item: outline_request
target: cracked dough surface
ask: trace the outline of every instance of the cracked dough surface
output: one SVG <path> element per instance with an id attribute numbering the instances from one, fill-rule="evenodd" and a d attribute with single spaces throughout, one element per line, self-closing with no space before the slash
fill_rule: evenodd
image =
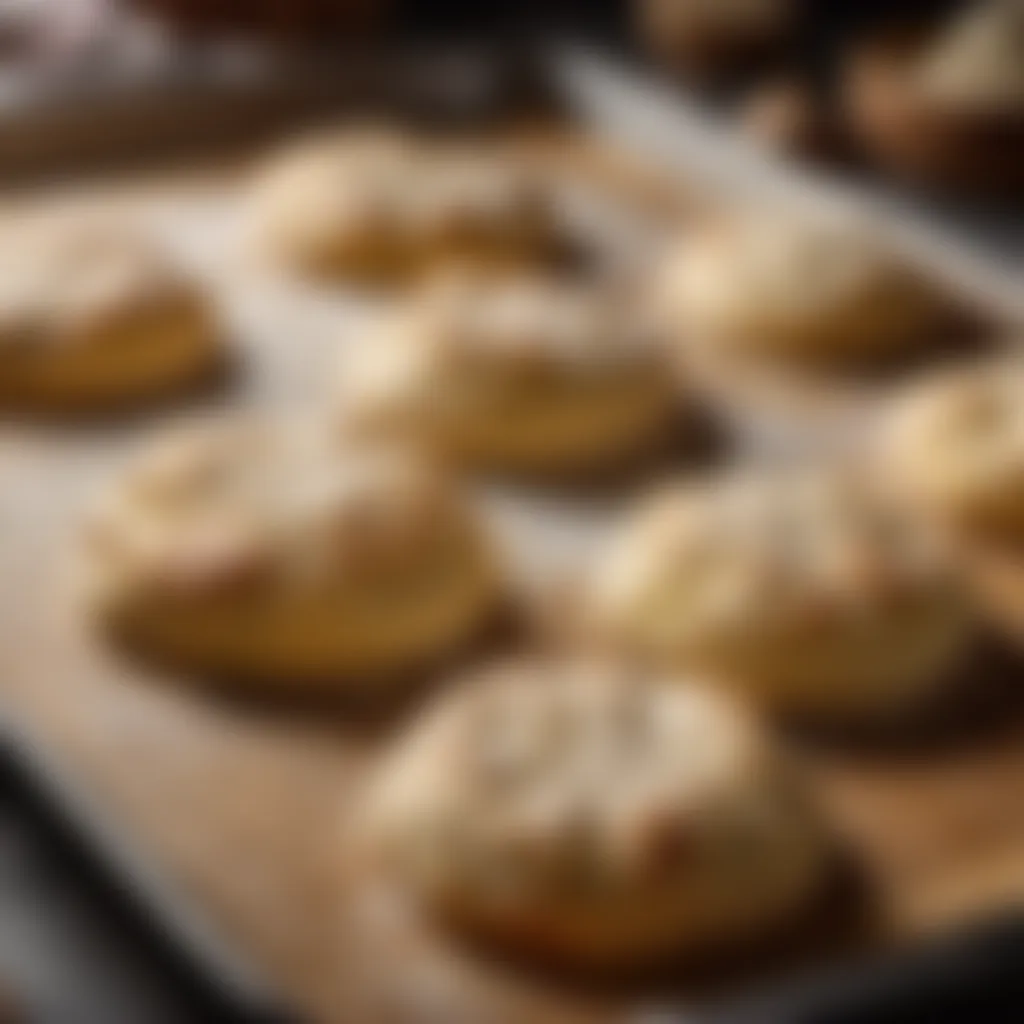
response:
<path id="1" fill-rule="evenodd" d="M 673 675 L 656 675 L 615 664 L 581 661 L 546 660 L 510 663 L 482 671 L 442 701 L 402 741 L 371 788 L 366 808 L 371 848 L 435 916 L 519 950 L 585 966 L 613 967 L 676 951 L 694 951 L 771 927 L 795 912 L 821 883 L 826 845 L 810 806 L 796 787 L 787 762 L 747 715 L 721 695 Z"/>
<path id="2" fill-rule="evenodd" d="M 898 402 L 883 438 L 881 457 L 889 472 L 905 492 L 926 511 L 953 525 L 1013 536 L 1024 534 L 1024 362 L 1010 359 L 940 374 L 912 387 Z"/>
<path id="3" fill-rule="evenodd" d="M 968 633 L 967 615 L 937 543 L 904 514 L 841 473 L 808 469 L 741 473 L 704 483 L 668 486 L 636 510 L 593 573 L 584 601 L 586 622 L 596 637 L 664 662 L 695 667 L 770 706 L 804 715 L 831 717 L 873 715 L 915 703 L 947 679 L 963 652 Z"/>
<path id="4" fill-rule="evenodd" d="M 144 647 L 202 671 L 283 686 L 355 686 L 407 672 L 448 653 L 471 638 L 494 613 L 500 591 L 496 569 L 473 514 L 448 480 L 416 456 L 391 449 L 349 446 L 314 428 L 245 420 L 205 424 L 171 436 L 146 453 L 101 498 L 85 530 L 87 591 L 95 615 Z"/>
<path id="5" fill-rule="evenodd" d="M 140 226 L 116 216 L 66 214 L 11 226 L 0 245 L 0 405 L 56 412 L 117 406 L 178 389 L 211 373 L 222 361 L 216 319 L 204 292 Z"/>
<path id="6" fill-rule="evenodd" d="M 510 155 L 457 143 L 429 142 L 404 135 L 370 131 L 345 133 L 303 144 L 274 162 L 258 181 L 252 203 L 253 233 L 257 246 L 281 262 L 315 278 L 401 284 L 449 261 L 500 267 L 546 261 L 563 241 L 553 191 L 544 177 Z"/>
<path id="7" fill-rule="evenodd" d="M 872 362 L 896 357 L 931 343 L 948 322 L 949 303 L 930 282 L 850 221 L 832 217 L 813 222 L 755 212 L 721 219 L 688 236 L 668 260 L 660 285 L 659 301 L 684 350 L 737 352 L 763 361 L 783 360 L 811 366 Z"/>
<path id="8" fill-rule="evenodd" d="M 459 462 L 490 469 L 545 472 L 581 469 L 613 463 L 653 447 L 665 438 L 678 415 L 679 395 L 664 350 L 639 324 L 636 311 L 614 294 L 600 294 L 586 286 L 531 275 L 493 278 L 456 274 L 431 282 L 399 315 L 362 342 L 353 359 L 342 366 L 341 413 L 362 428 L 416 437 Z"/>

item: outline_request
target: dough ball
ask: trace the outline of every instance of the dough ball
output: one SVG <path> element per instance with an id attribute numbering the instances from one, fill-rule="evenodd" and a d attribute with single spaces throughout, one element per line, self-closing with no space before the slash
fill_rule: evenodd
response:
<path id="1" fill-rule="evenodd" d="M 798 789 L 788 762 L 744 713 L 721 695 L 679 677 L 599 662 L 550 660 L 515 663 L 485 670 L 433 710 L 401 742 L 370 791 L 366 811 L 370 849 L 436 919 L 520 952 L 577 966 L 616 970 L 674 953 L 698 953 L 776 927 L 807 903 L 824 878 L 827 844 L 810 804 Z"/>
<path id="2" fill-rule="evenodd" d="M 667 486 L 630 517 L 592 574 L 583 616 L 596 637 L 665 663 L 691 666 L 775 709 L 802 717 L 840 720 L 881 718 L 916 705 L 947 680 L 965 650 L 969 620 L 939 544 L 889 498 L 872 493 L 850 474 L 823 469 L 751 470 L 700 484 Z"/>
<path id="3" fill-rule="evenodd" d="M 339 444 L 326 430 L 247 420 L 202 424 L 158 443 L 103 496 L 86 530 L 87 591 L 93 613 L 107 626 L 171 660 L 217 676 L 283 687 L 372 688 L 453 652 L 472 638 L 495 613 L 501 589 L 492 554 L 472 513 L 447 479 L 417 456 L 391 448 Z"/>

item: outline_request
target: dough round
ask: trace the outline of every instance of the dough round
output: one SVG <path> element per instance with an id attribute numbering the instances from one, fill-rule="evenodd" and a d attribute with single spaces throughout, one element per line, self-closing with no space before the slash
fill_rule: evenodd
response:
<path id="1" fill-rule="evenodd" d="M 884 438 L 883 458 L 888 473 L 923 510 L 952 526 L 1020 538 L 1024 535 L 1024 361 L 1002 360 L 993 363 L 946 371 L 914 387 L 898 401 Z"/>
<path id="2" fill-rule="evenodd" d="M 677 70 L 704 74 L 732 68 L 777 46 L 792 28 L 794 10 L 791 0 L 635 0 L 638 31 L 647 47 L 657 58 Z"/>
<path id="3" fill-rule="evenodd" d="M 381 865 L 402 879 L 417 899 L 443 921 L 531 956 L 602 969 L 632 966 L 676 952 L 692 954 L 762 933 L 808 906 L 825 877 L 828 844 L 808 801 L 795 783 L 790 765 L 744 712 L 723 697 L 680 678 L 597 662 L 534 661 L 491 668 L 432 710 L 398 749 L 369 794 L 366 833 Z"/>
<path id="4" fill-rule="evenodd" d="M 687 238 L 668 262 L 661 284 L 660 304 L 685 348 L 699 356 L 724 352 L 740 353 L 758 360 L 781 360 L 813 366 L 872 362 L 893 358 L 935 340 L 936 333 L 948 325 L 949 305 L 933 284 L 845 218 L 796 219 L 762 212 L 717 220 Z"/>
<path id="5" fill-rule="evenodd" d="M 68 215 L 11 226 L 0 250 L 0 405 L 10 408 L 61 413 L 122 406 L 193 384 L 216 371 L 223 359 L 215 317 L 205 294 L 155 241 L 125 219 Z"/>
<path id="6" fill-rule="evenodd" d="M 968 616 L 936 542 L 880 495 L 868 492 L 853 476 L 820 468 L 753 471 L 695 485 L 670 486 L 641 507 L 595 570 L 584 603 L 584 620 L 597 638 L 663 662 L 690 666 L 773 707 L 799 717 L 870 719 L 904 711 L 949 679 L 968 638 Z"/>
<path id="7" fill-rule="evenodd" d="M 1024 10 L 1016 0 L 996 0 L 968 5 L 949 21 L 901 26 L 878 33 L 856 52 L 847 71 L 846 89 L 851 118 L 872 153 L 895 171 L 934 185 L 956 188 L 995 190 L 1016 194 L 1024 184 Z"/>
<path id="8" fill-rule="evenodd" d="M 620 297 L 585 286 L 537 276 L 481 277 L 471 274 L 450 275 L 434 281 L 375 337 L 364 340 L 354 361 L 342 367 L 342 415 L 362 429 L 415 437 L 460 462 L 484 468 L 526 473 L 590 469 L 615 463 L 663 440 L 676 419 L 679 398 L 664 352 Z"/>
<path id="9" fill-rule="evenodd" d="M 283 685 L 343 685 L 403 676 L 467 643 L 496 612 L 500 586 L 490 551 L 466 505 L 436 469 L 405 451 L 340 444 L 326 431 L 244 420 L 200 425 L 160 442 L 104 497 L 86 531 L 87 589 L 94 611 L 120 634 L 169 659 L 226 678 Z"/>
<path id="10" fill-rule="evenodd" d="M 313 142 L 288 154 L 270 168 L 257 187 L 252 216 L 258 244 L 286 264 L 314 278 L 360 280 L 384 283 L 406 281 L 443 262 L 456 261 L 500 266 L 548 260 L 557 249 L 559 232 L 554 198 L 547 182 L 512 156 L 456 144 L 428 143 L 411 137 L 381 133 L 350 133 Z"/>

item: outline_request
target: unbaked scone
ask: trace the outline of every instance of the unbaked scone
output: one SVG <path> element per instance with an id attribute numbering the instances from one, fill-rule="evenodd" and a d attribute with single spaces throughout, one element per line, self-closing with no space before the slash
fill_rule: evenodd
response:
<path id="1" fill-rule="evenodd" d="M 950 679 L 969 636 L 969 620 L 937 541 L 904 516 L 896 501 L 872 492 L 845 471 L 793 467 L 785 470 L 755 470 L 699 484 L 669 486 L 640 507 L 594 570 L 583 599 L 582 621 L 596 640 L 663 662 L 691 667 L 768 705 L 796 717 L 838 720 L 884 718 L 914 706 Z"/>
<path id="2" fill-rule="evenodd" d="M 827 874 L 829 844 L 810 803 L 795 782 L 790 764 L 740 707 L 683 678 L 598 662 L 551 660 L 514 663 L 485 670 L 435 708 L 403 740 L 370 789 L 361 826 L 378 865 L 405 884 L 407 891 L 440 922 L 535 958 L 586 968 L 626 968 L 674 954 L 698 954 L 770 931 L 809 907 Z"/>
<path id="3" fill-rule="evenodd" d="M 751 58 L 762 55 L 780 43 L 792 28 L 795 14 L 793 0 L 635 0 L 637 29 L 650 52 L 670 67 L 685 72 L 704 74 L 731 69 Z"/>
<path id="4" fill-rule="evenodd" d="M 560 232 L 553 194 L 546 180 L 512 156 L 456 144 L 432 143 L 412 137 L 382 132 L 352 132 L 314 142 L 285 155 L 259 180 L 252 204 L 253 235 L 258 246 L 279 261 L 315 278 L 393 283 L 408 280 L 448 260 L 500 266 L 545 261 L 554 254 Z"/>
<path id="5" fill-rule="evenodd" d="M 10 226 L 0 246 L 0 406 L 22 410 L 62 413 L 122 406 L 192 385 L 216 370 L 223 358 L 215 315 L 205 293 L 161 246 L 138 226 L 121 217 L 72 213 Z"/>
<path id="6" fill-rule="evenodd" d="M 101 499 L 85 533 L 86 592 L 93 612 L 119 635 L 174 662 L 226 678 L 288 686 L 349 686 L 403 676 L 467 643 L 493 615 L 499 602 L 499 580 L 491 553 L 473 516 L 448 479 L 420 458 L 399 450 L 342 444 L 311 427 L 246 421 L 198 425 L 157 444 Z"/>
<path id="7" fill-rule="evenodd" d="M 655 337 L 641 327 L 637 312 L 617 296 L 586 285 L 533 275 L 485 277 L 458 272 L 430 282 L 422 292 L 343 363 L 340 391 L 342 417 L 359 429 L 415 438 L 458 462 L 483 468 L 525 473 L 584 470 L 617 463 L 664 440 L 676 416 L 679 399 L 665 353 Z"/>
<path id="8" fill-rule="evenodd" d="M 750 211 L 709 223 L 686 239 L 670 257 L 658 285 L 658 303 L 685 351 L 701 356 L 738 353 L 759 361 L 782 361 L 810 366 L 871 363 L 894 358 L 931 343 L 949 322 L 950 304 L 933 283 L 851 221 L 839 217 L 805 218 Z"/>
<path id="9" fill-rule="evenodd" d="M 942 373 L 914 386 L 899 399 L 882 438 L 881 457 L 887 473 L 921 510 L 954 528 L 1007 537 L 1024 537 L 1024 361 L 1007 359 Z"/>

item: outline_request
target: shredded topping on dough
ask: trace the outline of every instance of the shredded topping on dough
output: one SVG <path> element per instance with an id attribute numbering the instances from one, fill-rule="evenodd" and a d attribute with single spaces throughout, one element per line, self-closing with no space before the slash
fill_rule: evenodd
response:
<path id="1" fill-rule="evenodd" d="M 544 665 L 526 663 L 493 670 L 427 723 L 381 791 L 386 811 L 400 808 L 400 851 L 426 873 L 463 872 L 495 899 L 548 891 L 592 900 L 671 882 L 680 872 L 727 870 L 731 844 L 771 826 L 776 808 L 760 787 L 773 762 L 751 723 L 726 700 L 678 681 L 659 679 L 619 666 L 591 663 Z"/>
<path id="2" fill-rule="evenodd" d="M 458 367 L 460 371 L 515 380 L 524 374 L 533 379 L 540 375 L 580 379 L 613 375 L 629 366 L 650 366 L 659 358 L 655 340 L 613 296 L 600 294 L 589 288 L 531 276 L 490 280 L 469 275 L 446 276 L 428 286 L 418 302 L 404 312 L 394 333 L 399 341 L 421 352 L 423 360 L 441 369 Z"/>
<path id="3" fill-rule="evenodd" d="M 926 598 L 945 577 L 931 539 L 886 504 L 866 495 L 862 488 L 840 476 L 791 473 L 741 478 L 708 486 L 670 489 L 650 503 L 631 524 L 595 583 L 594 601 L 600 615 L 616 620 L 643 621 L 645 629 L 665 628 L 674 638 L 747 628 L 783 635 L 835 621 L 852 622 L 863 616 L 876 618 L 915 599 Z"/>
<path id="4" fill-rule="evenodd" d="M 388 449 L 347 449 L 307 429 L 284 430 L 268 424 L 244 423 L 197 430 L 175 438 L 147 456 L 100 509 L 92 536 L 106 557 L 116 559 L 126 574 L 139 574 L 155 586 L 201 592 L 271 578 L 279 585 L 305 588 L 338 585 L 403 583 L 439 560 L 463 523 L 461 509 L 445 482 L 431 468 L 405 452 Z"/>
<path id="5" fill-rule="evenodd" d="M 63 219 L 12 228 L 0 253 L 0 350 L 36 352 L 46 347 L 85 342 L 95 338 L 95 328 L 133 316 L 161 315 L 195 301 L 195 293 L 181 271 L 152 241 L 126 223 L 87 218 L 78 220 Z"/>
<path id="6" fill-rule="evenodd" d="M 335 140 L 311 144 L 272 170 L 260 198 L 274 212 L 275 224 L 287 237 L 293 231 L 312 232 L 327 246 L 347 237 L 375 235 L 396 245 L 415 248 L 434 243 L 486 240 L 497 236 L 517 238 L 538 230 L 549 218 L 553 201 L 547 183 L 519 160 L 444 144 L 432 145 L 405 136 L 372 135 L 345 135 Z M 297 213 L 309 202 L 308 217 Z"/>
<path id="7" fill-rule="evenodd" d="M 1024 367 L 1017 360 L 1004 360 L 992 365 L 945 375 L 916 389 L 897 410 L 889 438 L 899 473 L 909 478 L 910 486 L 921 485 L 944 501 L 1005 505 L 1010 516 L 1024 504 Z"/>
<path id="8" fill-rule="evenodd" d="M 813 314 L 816 310 L 845 305 L 850 296 L 871 296 L 894 270 L 893 261 L 859 232 L 851 232 L 838 225 L 803 225 L 767 217 L 752 217 L 732 224 L 713 240 L 699 285 L 727 298 L 771 311 L 791 310 L 794 316 Z"/>
<path id="9" fill-rule="evenodd" d="M 821 358 L 864 352 L 929 336 L 946 305 L 930 281 L 846 219 L 834 218 L 796 222 L 763 212 L 748 213 L 711 226 L 701 235 L 684 240 L 677 255 L 669 262 L 662 295 L 666 311 L 692 335 L 692 341 L 733 344 L 763 351 L 790 349 Z"/>

